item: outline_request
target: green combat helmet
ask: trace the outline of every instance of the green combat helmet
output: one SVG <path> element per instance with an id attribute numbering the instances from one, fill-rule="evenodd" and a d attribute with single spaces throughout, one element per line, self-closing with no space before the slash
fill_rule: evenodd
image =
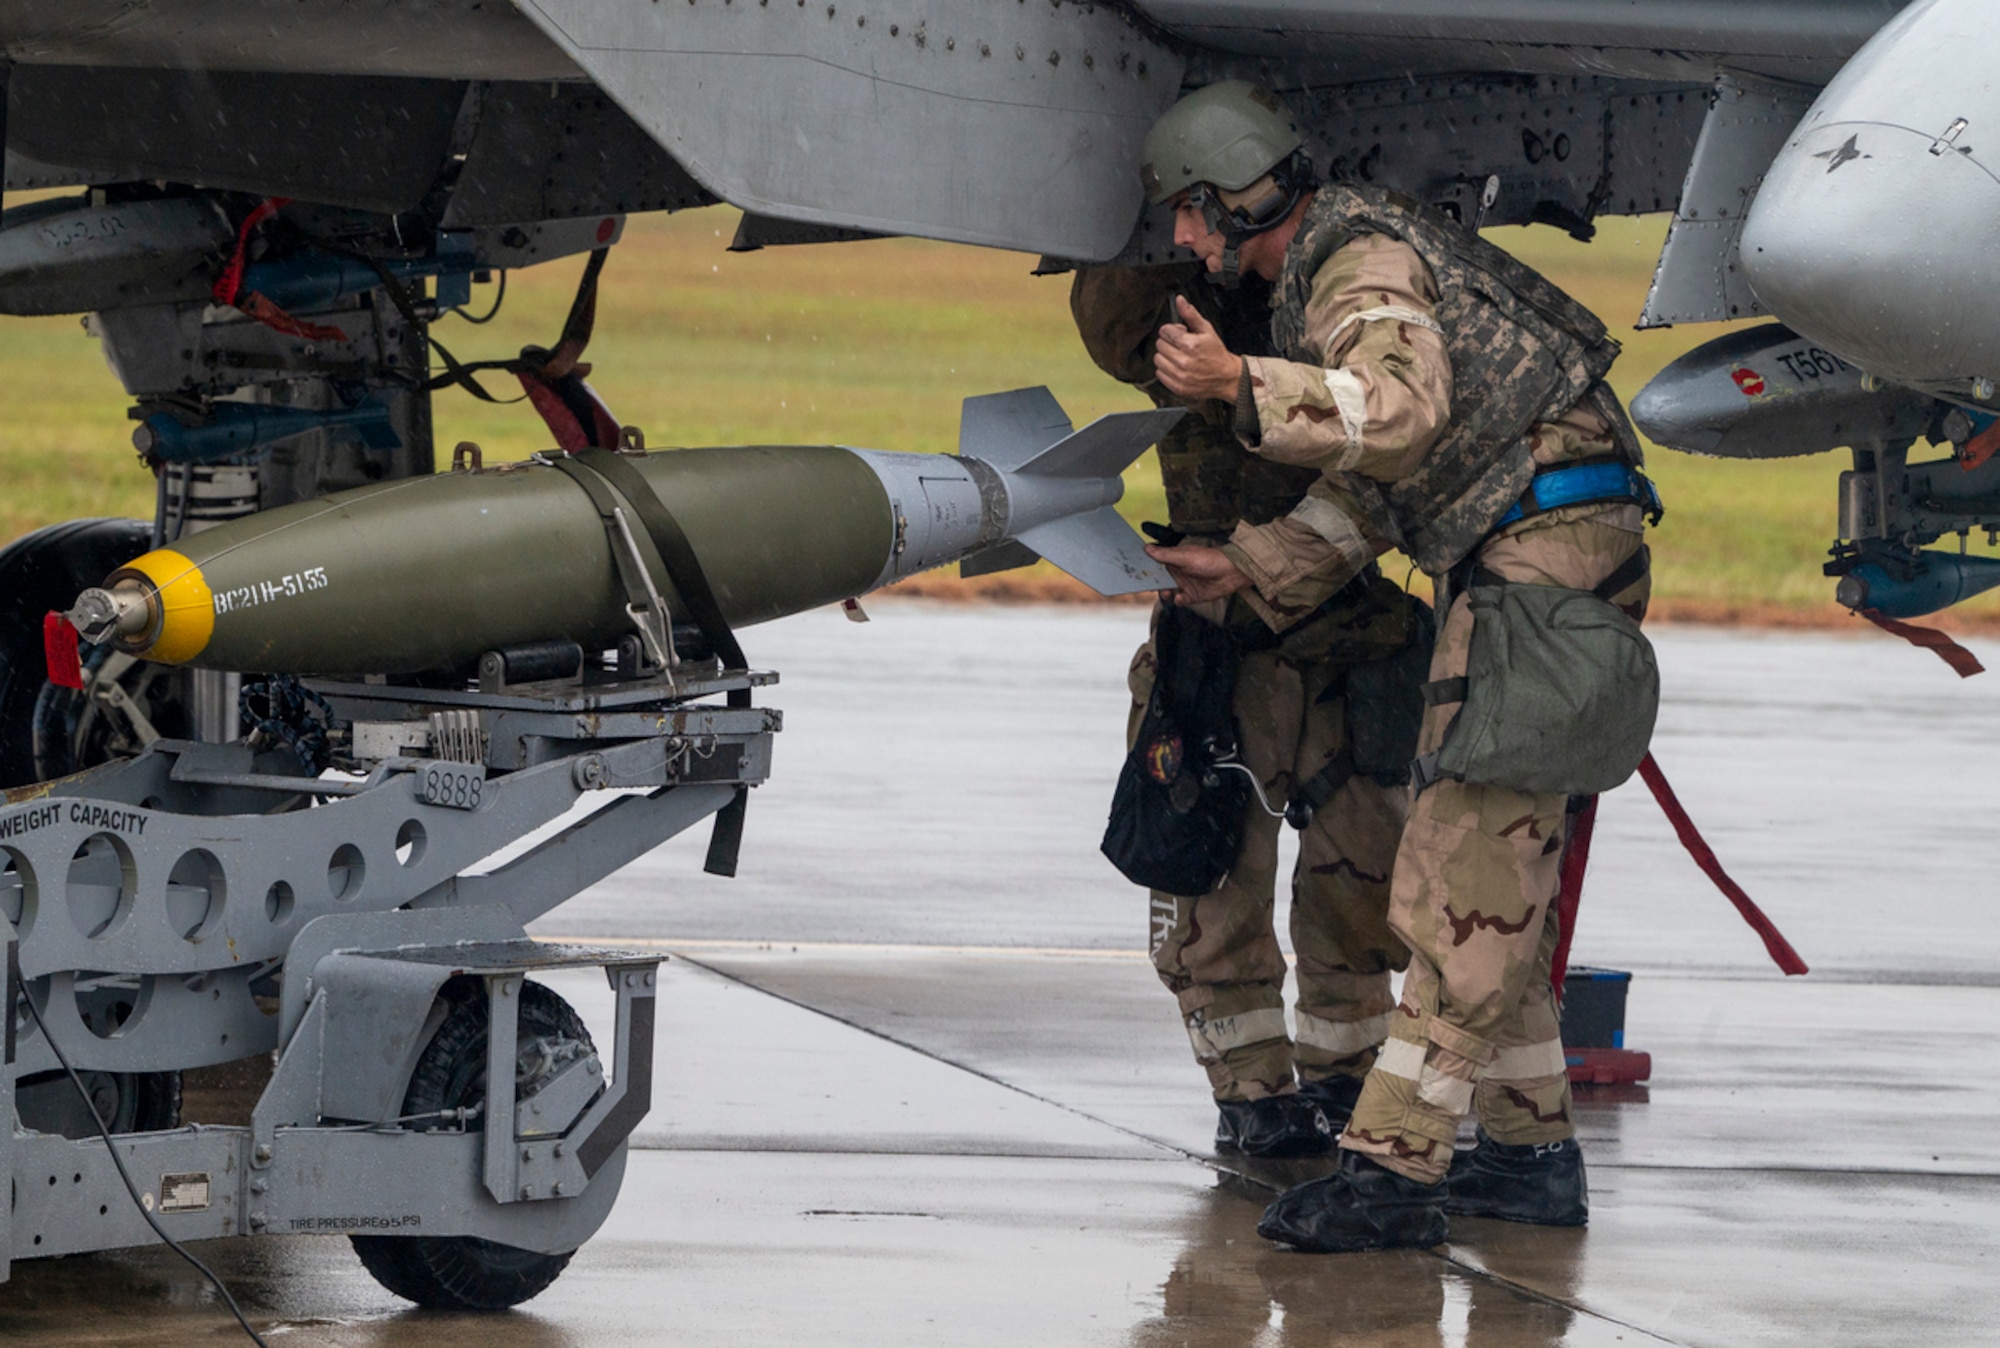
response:
<path id="1" fill-rule="evenodd" d="M 1141 180 L 1149 203 L 1161 207 L 1184 193 L 1201 210 L 1211 230 L 1222 235 L 1226 245 L 1219 279 L 1224 286 L 1234 286 L 1239 274 L 1237 250 L 1243 240 L 1281 224 L 1314 181 L 1298 128 L 1285 104 L 1267 89 L 1247 81 L 1233 80 L 1209 85 L 1180 100 L 1156 121 L 1142 144 Z"/>

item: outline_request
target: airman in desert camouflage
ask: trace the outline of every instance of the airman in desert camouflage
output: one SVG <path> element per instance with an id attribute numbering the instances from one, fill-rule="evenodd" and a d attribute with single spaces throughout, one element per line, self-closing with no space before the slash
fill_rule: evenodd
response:
<path id="1" fill-rule="evenodd" d="M 1291 125 L 1281 101 L 1258 87 L 1231 81 L 1196 92 L 1168 111 L 1147 139 L 1143 175 L 1152 201 L 1176 206 L 1176 238 L 1223 276 L 1239 270 L 1273 282 L 1272 355 L 1237 350 L 1191 305 L 1159 330 L 1157 377 L 1171 393 L 1232 404 L 1231 429 L 1245 447 L 1270 460 L 1319 470 L 1317 479 L 1289 513 L 1263 524 L 1239 523 L 1221 545 L 1152 548 L 1177 579 L 1184 604 L 1239 600 L 1277 627 L 1310 610 L 1389 548 L 1401 548 L 1432 577 L 1445 608 L 1430 673 L 1412 806 L 1394 866 L 1389 922 L 1412 956 L 1398 1009 L 1341 1140 L 1339 1169 L 1273 1202 L 1259 1230 L 1269 1237 L 1316 1251 L 1433 1244 L 1446 1236 L 1446 1211 L 1575 1226 L 1588 1210 L 1550 978 L 1569 797 L 1437 776 L 1437 756 L 1464 698 L 1473 627 L 1469 585 L 1543 585 L 1595 592 L 1638 619 L 1648 596 L 1638 442 L 1602 379 L 1618 349 L 1598 321 L 1539 275 L 1466 230 L 1390 192 L 1337 183 L 1294 194 L 1279 225 L 1246 230 L 1241 203 L 1267 197 L 1245 127 Z M 1475 1109 L 1482 1127 L 1478 1148 L 1453 1158 L 1458 1122 Z"/>

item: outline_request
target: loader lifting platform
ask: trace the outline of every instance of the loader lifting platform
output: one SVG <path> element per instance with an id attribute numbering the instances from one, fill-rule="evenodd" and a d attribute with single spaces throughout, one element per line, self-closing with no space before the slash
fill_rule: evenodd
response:
<path id="1" fill-rule="evenodd" d="M 592 658 L 567 679 L 509 685 L 507 652 L 494 652 L 478 688 L 319 683 L 291 686 L 346 772 L 311 774 L 287 743 L 156 741 L 137 757 L 10 793 L 0 811 L 0 908 L 18 934 L 7 943 L 8 1005 L 0 1108 L 28 1121 L 0 1137 L 16 1200 L 0 1213 L 0 1277 L 17 1260 L 151 1243 L 154 1228 L 178 1240 L 309 1232 L 349 1234 L 369 1271 L 391 1291 L 426 1305 L 500 1308 L 543 1289 L 609 1213 L 623 1174 L 628 1136 L 649 1109 L 657 954 L 535 943 L 523 925 L 670 837 L 727 807 L 767 776 L 780 713 L 746 704 L 774 675 L 688 666 L 646 674 L 631 649 L 624 665 Z M 247 1126 L 148 1130 L 142 1109 L 112 1119 L 114 1158 L 98 1135 L 33 1123 L 81 1113 L 61 1060 L 127 1099 L 181 1071 L 275 1052 L 276 1066 Z M 538 970 L 601 966 L 617 998 L 614 1042 L 600 1050 L 569 1005 L 529 978 Z M 504 848 L 543 833 L 539 843 L 482 875 L 471 869 Z"/>

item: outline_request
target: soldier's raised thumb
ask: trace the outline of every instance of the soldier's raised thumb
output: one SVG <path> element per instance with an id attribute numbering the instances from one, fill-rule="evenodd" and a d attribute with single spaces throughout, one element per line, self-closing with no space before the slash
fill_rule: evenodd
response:
<path id="1" fill-rule="evenodd" d="M 1185 296 L 1176 296 L 1177 311 L 1182 318 L 1185 325 L 1191 332 L 1211 334 L 1215 332 L 1214 327 Z"/>

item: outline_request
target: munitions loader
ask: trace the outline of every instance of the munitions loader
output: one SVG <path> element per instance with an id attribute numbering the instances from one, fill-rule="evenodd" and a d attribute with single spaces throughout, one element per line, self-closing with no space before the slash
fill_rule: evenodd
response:
<path id="1" fill-rule="evenodd" d="M 145 1243 L 305 1232 L 345 1234 L 381 1284 L 424 1305 L 503 1308 L 540 1292 L 605 1218 L 621 1185 L 630 1133 L 649 1108 L 658 955 L 531 941 L 523 925 L 670 836 L 722 811 L 710 864 L 730 866 L 742 793 L 766 777 L 779 713 L 750 706 L 749 690 L 772 677 L 687 663 L 650 672 L 629 642 L 626 665 L 556 649 L 490 653 L 478 681 L 431 689 L 380 682 L 250 684 L 243 699 L 257 730 L 228 744 L 159 738 L 134 757 L 7 793 L 0 814 L 0 908 L 11 924 L 4 954 L 8 1005 L 0 1112 L 21 1122 L 0 1134 L 0 1168 L 12 1175 L 13 1202 L 0 1210 L 0 1263 Z M 246 1126 L 174 1126 L 181 1072 L 241 1059 L 275 1062 Z M 601 967 L 615 995 L 615 1028 L 599 1043 L 537 972 Z M 525 839 L 534 845 L 480 874 L 474 865 Z"/>

